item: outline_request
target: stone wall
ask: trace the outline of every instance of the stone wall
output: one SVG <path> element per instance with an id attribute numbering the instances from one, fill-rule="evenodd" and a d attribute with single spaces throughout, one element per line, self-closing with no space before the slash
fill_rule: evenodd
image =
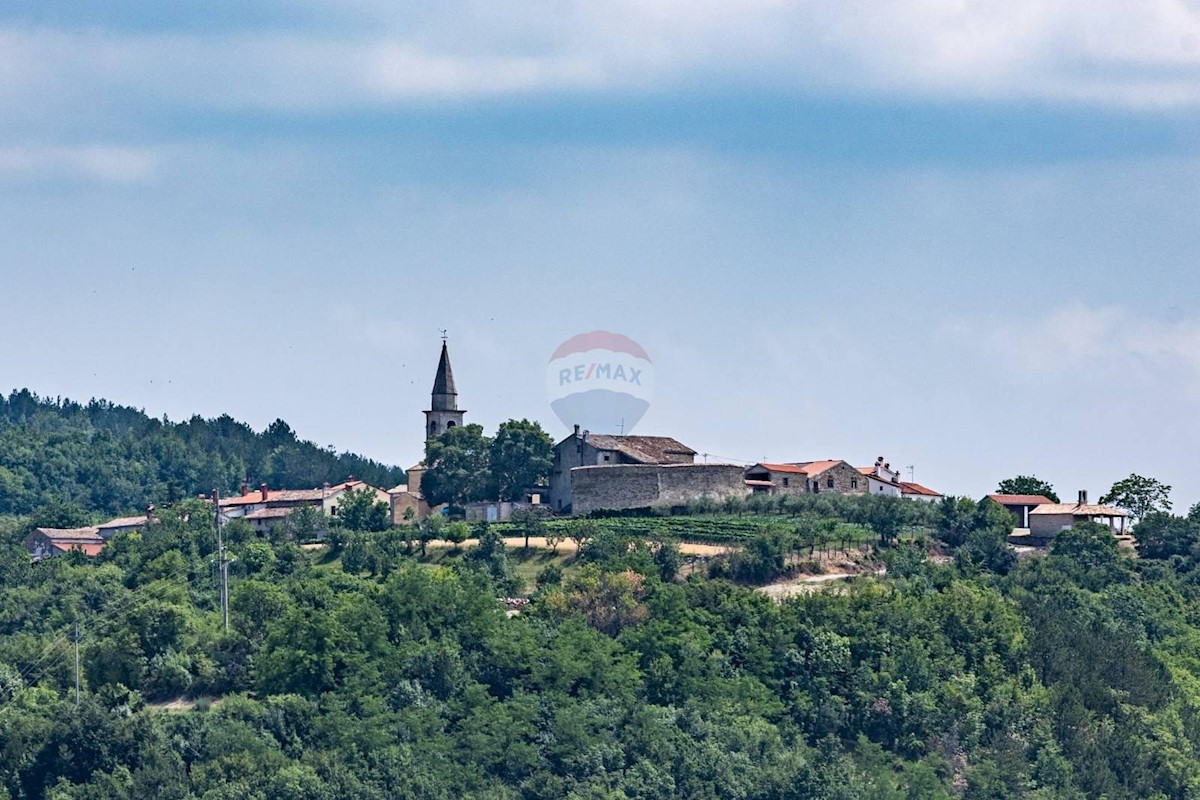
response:
<path id="1" fill-rule="evenodd" d="M 722 464 L 670 464 L 666 465 L 613 465 L 578 467 L 570 471 L 574 515 L 585 515 L 597 509 L 619 510 L 664 505 L 679 505 L 705 496 L 720 499 L 733 495 L 742 496 L 749 492 L 744 482 L 744 470 L 741 466 Z"/>

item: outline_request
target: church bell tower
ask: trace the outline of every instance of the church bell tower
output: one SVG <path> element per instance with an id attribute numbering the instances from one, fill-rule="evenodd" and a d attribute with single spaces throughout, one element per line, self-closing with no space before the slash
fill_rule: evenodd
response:
<path id="1" fill-rule="evenodd" d="M 425 411 L 425 422 L 426 440 L 443 433 L 450 428 L 462 425 L 466 411 L 458 408 L 456 387 L 448 353 L 448 349 L 445 335 L 443 335 L 441 352 L 432 392 L 430 409 Z"/>

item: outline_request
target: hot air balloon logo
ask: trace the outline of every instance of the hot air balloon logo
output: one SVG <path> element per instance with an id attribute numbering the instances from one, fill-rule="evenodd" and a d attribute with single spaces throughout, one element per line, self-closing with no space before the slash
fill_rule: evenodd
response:
<path id="1" fill-rule="evenodd" d="M 558 346 L 550 358 L 546 371 L 547 393 L 552 409 L 569 430 L 575 425 L 595 433 L 614 434 L 629 434 L 642 418 L 649 406 L 653 388 L 653 366 L 644 348 L 633 340 L 623 335 L 606 331 L 594 331 L 573 336 Z"/>

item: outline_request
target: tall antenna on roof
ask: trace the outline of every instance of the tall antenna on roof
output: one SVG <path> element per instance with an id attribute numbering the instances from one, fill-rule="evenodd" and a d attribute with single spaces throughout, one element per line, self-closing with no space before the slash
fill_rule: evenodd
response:
<path id="1" fill-rule="evenodd" d="M 906 469 L 910 472 L 910 482 L 915 483 L 915 469 L 914 465 L 906 465 Z"/>

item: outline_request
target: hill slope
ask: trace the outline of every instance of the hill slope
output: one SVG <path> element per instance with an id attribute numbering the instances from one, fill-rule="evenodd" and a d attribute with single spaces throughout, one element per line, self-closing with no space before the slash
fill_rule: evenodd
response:
<path id="1" fill-rule="evenodd" d="M 70 400 L 42 398 L 24 388 L 0 399 L 0 514 L 26 514 L 44 503 L 65 499 L 97 512 L 118 513 L 218 488 L 233 492 L 243 479 L 278 487 L 311 487 L 343 480 L 350 474 L 384 488 L 403 482 L 405 472 L 353 454 L 334 452 L 298 438 L 287 424 L 279 419 L 260 434 L 225 414 L 213 420 L 197 417 L 178 423 L 148 417 L 143 411 L 95 399 L 85 405 Z"/>

